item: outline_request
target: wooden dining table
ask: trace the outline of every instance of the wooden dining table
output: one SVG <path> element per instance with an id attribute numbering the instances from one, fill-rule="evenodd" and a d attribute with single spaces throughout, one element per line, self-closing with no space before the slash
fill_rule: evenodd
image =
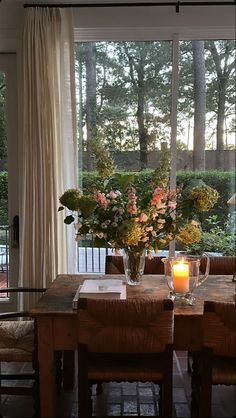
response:
<path id="1" fill-rule="evenodd" d="M 31 315 L 36 318 L 37 330 L 37 340 L 40 382 L 40 399 L 41 417 L 56 417 L 55 353 L 59 351 L 70 350 L 75 350 L 77 346 L 77 311 L 72 308 L 72 300 L 79 286 L 86 279 L 94 279 L 117 278 L 121 279 L 125 281 L 124 275 L 109 275 L 87 274 L 65 275 L 59 274 L 50 287 L 42 296 L 37 303 L 31 310 Z M 186 305 L 186 302 L 174 301 L 174 350 L 183 350 L 198 351 L 201 347 L 202 342 L 201 338 L 202 334 L 201 330 L 203 313 L 203 305 L 205 300 L 225 301 L 230 302 L 235 301 L 235 284 L 232 280 L 232 276 L 209 276 L 207 280 L 199 287 L 194 292 L 196 300 L 193 306 Z M 167 298 L 169 291 L 164 276 L 160 275 L 145 275 L 142 279 L 141 284 L 137 286 L 126 285 L 127 299 L 131 298 L 160 299 Z"/>

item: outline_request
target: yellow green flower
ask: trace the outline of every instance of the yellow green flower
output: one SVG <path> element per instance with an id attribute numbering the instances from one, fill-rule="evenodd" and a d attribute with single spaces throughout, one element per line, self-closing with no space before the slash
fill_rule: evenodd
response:
<path id="1" fill-rule="evenodd" d="M 142 235 L 142 228 L 139 224 L 134 221 L 126 221 L 128 222 L 123 222 L 123 224 L 120 231 L 120 235 L 121 239 L 125 246 L 132 246 L 137 245 L 138 242 L 141 241 Z"/>
<path id="2" fill-rule="evenodd" d="M 66 191 L 64 193 L 59 199 L 60 203 L 64 206 L 68 208 L 69 210 L 76 211 L 79 209 L 79 202 L 82 195 L 82 194 L 81 190 L 77 189 L 73 188 L 75 189 L 69 189 Z"/>
<path id="3" fill-rule="evenodd" d="M 105 179 L 111 176 L 115 170 L 116 167 L 113 159 L 110 154 L 109 150 L 102 145 L 103 144 L 95 143 L 93 146 L 93 150 L 95 154 L 96 160 L 96 168 L 99 174 L 99 176 L 103 179 Z"/>
<path id="4" fill-rule="evenodd" d="M 207 211 L 214 206 L 214 205 L 217 201 L 219 197 L 219 193 L 214 189 L 211 187 L 207 185 L 200 185 L 202 186 L 197 186 L 193 188 L 190 194 L 190 199 L 194 200 L 197 208 L 200 212 L 205 211 Z"/>
<path id="5" fill-rule="evenodd" d="M 184 226 L 184 227 L 180 229 L 179 233 L 177 235 L 177 239 L 184 244 L 191 244 L 197 242 L 199 242 L 201 238 L 201 230 L 199 226 L 195 224 L 191 223 L 189 223 Z"/>

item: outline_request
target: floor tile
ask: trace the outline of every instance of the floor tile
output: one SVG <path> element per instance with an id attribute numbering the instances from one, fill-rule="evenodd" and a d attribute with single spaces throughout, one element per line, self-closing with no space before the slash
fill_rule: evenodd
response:
<path id="1" fill-rule="evenodd" d="M 96 396 L 96 387 L 94 384 L 93 393 L 94 411 L 99 417 L 118 416 L 132 417 L 137 416 L 158 416 L 158 410 L 159 386 L 150 382 L 120 383 L 112 382 L 108 384 L 103 384 L 103 391 L 101 395 Z M 191 397 L 190 376 L 187 372 L 186 365 L 187 352 L 174 352 L 174 359 L 173 394 L 174 401 L 173 412 L 173 417 L 178 418 L 190 418 L 190 401 Z M 236 391 L 235 387 L 218 386 L 213 388 L 213 407 L 212 405 L 213 418 L 233 418 L 236 412 Z M 33 416 L 33 398 L 20 396 L 16 397 L 1 395 L 0 410 L 3 417 L 16 418 Z M 71 411 L 70 418 L 78 418 L 77 389 L 76 387 L 73 393 L 62 394 L 58 402 L 58 407 L 59 413 L 64 418 L 68 418 L 68 413 L 63 411 L 63 406 L 66 398 Z M 25 365 L 15 365 L 14 367 L 26 369 L 29 366 Z"/>

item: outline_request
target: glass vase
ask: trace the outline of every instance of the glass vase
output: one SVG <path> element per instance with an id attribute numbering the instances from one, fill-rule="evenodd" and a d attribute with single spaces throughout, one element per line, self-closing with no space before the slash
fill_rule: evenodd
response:
<path id="1" fill-rule="evenodd" d="M 124 250 L 123 253 L 123 258 L 124 268 L 126 279 L 127 284 L 132 285 L 139 285 L 141 281 L 142 276 L 144 272 L 145 260 L 145 250 L 141 251 L 142 252 L 138 251 Z"/>

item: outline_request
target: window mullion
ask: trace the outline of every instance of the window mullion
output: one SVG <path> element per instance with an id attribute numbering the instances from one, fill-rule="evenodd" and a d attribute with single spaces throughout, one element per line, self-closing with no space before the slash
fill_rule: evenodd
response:
<path id="1" fill-rule="evenodd" d="M 170 146 L 171 160 L 170 183 L 170 188 L 175 190 L 176 186 L 176 178 L 177 160 L 176 155 L 177 157 L 177 108 L 178 102 L 179 80 L 179 35 L 175 34 L 173 38 L 172 49 L 172 76 L 171 111 L 171 142 Z M 175 241 L 171 241 L 169 247 L 169 255 L 173 256 L 175 252 Z"/>

